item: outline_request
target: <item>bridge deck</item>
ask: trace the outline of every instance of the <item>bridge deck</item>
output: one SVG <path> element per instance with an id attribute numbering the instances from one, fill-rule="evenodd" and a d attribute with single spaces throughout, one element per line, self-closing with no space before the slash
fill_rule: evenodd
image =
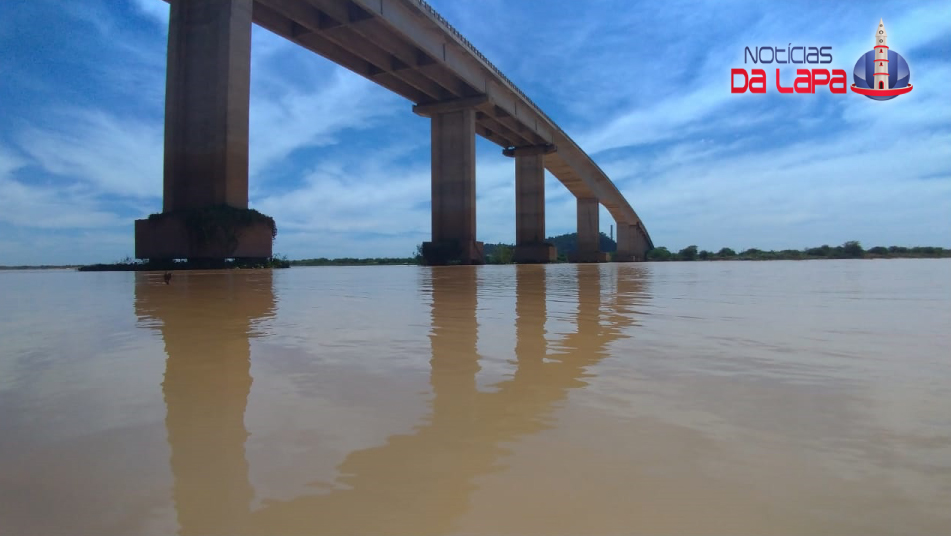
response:
<path id="1" fill-rule="evenodd" d="M 404 97 L 417 105 L 483 96 L 476 108 L 476 133 L 504 148 L 530 145 L 555 144 L 557 151 L 545 156 L 545 167 L 576 196 L 582 198 L 596 197 L 617 222 L 639 226 L 651 247 L 651 240 L 640 218 L 610 179 L 585 152 L 498 69 L 424 0 L 253 0 L 253 22 L 288 39 Z"/>

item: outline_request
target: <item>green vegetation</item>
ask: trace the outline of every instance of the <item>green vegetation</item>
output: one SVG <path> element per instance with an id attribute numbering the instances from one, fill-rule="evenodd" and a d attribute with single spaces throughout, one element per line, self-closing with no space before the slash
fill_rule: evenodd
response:
<path id="1" fill-rule="evenodd" d="M 507 244 L 500 243 L 496 244 L 484 244 L 483 249 L 486 264 L 492 264 L 496 265 L 503 264 L 513 264 L 514 246 Z"/>
<path id="2" fill-rule="evenodd" d="M 233 251 L 237 244 L 237 233 L 239 228 L 254 224 L 263 223 L 271 229 L 272 243 L 277 235 L 277 228 L 276 223 L 272 217 L 265 215 L 254 209 L 238 208 L 227 205 L 218 205 L 210 207 L 178 210 L 149 215 L 148 220 L 158 222 L 166 219 L 181 218 L 192 243 L 200 245 L 215 241 L 221 241 L 229 245 L 229 251 Z"/>
<path id="3" fill-rule="evenodd" d="M 714 253 L 692 245 L 673 253 L 665 247 L 656 247 L 648 252 L 647 261 L 662 262 L 668 261 L 779 260 L 849 259 L 925 258 L 951 258 L 951 249 L 939 247 L 922 247 L 878 246 L 865 250 L 858 241 L 850 241 L 835 247 L 827 245 L 799 250 L 768 251 L 752 248 L 738 253 L 731 248 L 725 247 Z M 218 261 L 196 260 L 140 261 L 128 257 L 115 263 L 83 266 L 0 266 L 0 270 L 27 269 L 53 269 L 76 268 L 80 271 L 137 271 L 236 268 L 286 268 L 292 266 L 353 266 L 376 265 L 423 265 L 422 245 L 418 245 L 413 255 L 402 258 L 317 258 L 297 260 L 289 260 L 284 256 L 276 256 L 269 259 L 230 259 Z M 514 246 L 507 244 L 483 244 L 487 264 L 512 264 Z M 576 233 L 571 233 L 547 239 L 559 248 L 558 262 L 566 262 L 567 253 L 576 250 Z M 616 251 L 616 243 L 602 233 L 602 251 Z"/>
<path id="4" fill-rule="evenodd" d="M 834 247 L 827 245 L 799 250 L 766 251 L 754 248 L 737 253 L 730 248 L 725 247 L 714 253 L 704 250 L 699 250 L 694 244 L 674 254 L 664 247 L 657 247 L 648 252 L 647 257 L 649 261 L 741 260 L 801 260 L 824 259 L 864 259 L 887 258 L 951 258 L 951 250 L 939 247 L 903 247 L 893 246 L 889 247 L 877 246 L 865 251 L 859 241 L 849 241 Z"/>
<path id="5" fill-rule="evenodd" d="M 716 253 L 716 256 L 723 258 L 731 258 L 736 257 L 736 252 L 732 249 L 727 247 L 723 247 L 720 251 Z"/>
<path id="6" fill-rule="evenodd" d="M 424 265 L 423 245 L 419 244 L 416 248 L 413 256 L 402 258 L 338 258 L 334 259 L 324 258 L 297 260 L 290 261 L 290 266 L 351 266 L 374 265 Z M 486 264 L 513 264 L 514 245 L 501 243 L 487 243 L 482 246 Z M 567 254 L 576 250 L 577 236 L 576 232 L 548 238 L 547 242 L 554 244 L 558 248 L 559 256 L 558 262 L 567 262 Z M 616 242 L 612 240 L 605 234 L 601 233 L 601 245 L 602 251 L 612 252 L 616 250 Z"/>
<path id="7" fill-rule="evenodd" d="M 832 247 L 827 245 L 799 250 L 766 251 L 753 248 L 738 253 L 731 248 L 725 247 L 716 252 L 701 250 L 694 244 L 674 253 L 663 247 L 658 247 L 649 251 L 647 256 L 649 261 L 784 260 L 881 258 L 951 258 L 951 250 L 938 247 L 875 247 L 865 251 L 858 241 L 850 241 L 840 246 Z M 289 261 L 290 266 L 339 266 L 362 265 L 423 265 L 422 245 L 418 245 L 413 256 L 404 258 L 343 258 L 333 259 L 323 258 Z M 486 243 L 483 250 L 487 264 L 513 264 L 514 245 L 501 243 L 492 244 Z M 568 253 L 576 250 L 576 233 L 551 237 L 547 241 L 558 246 L 558 262 L 566 262 Z M 616 243 L 602 232 L 601 237 L 601 251 L 616 252 Z"/>
<path id="8" fill-rule="evenodd" d="M 417 246 L 413 256 L 402 258 L 353 258 L 349 257 L 329 259 L 330 258 L 315 258 L 289 261 L 289 266 L 358 266 L 381 265 L 419 265 L 423 264 L 422 244 Z"/>
<path id="9" fill-rule="evenodd" d="M 499 244 L 484 244 L 484 253 L 487 264 L 513 264 L 512 258 L 514 251 L 514 246 L 510 244 L 497 243 Z M 547 238 L 546 241 L 557 248 L 558 257 L 557 262 L 567 262 L 568 255 L 577 251 L 577 233 L 570 233 Z M 601 251 L 608 252 L 612 252 L 616 251 L 616 242 L 602 232 L 600 235 L 600 245 Z"/>
<path id="10" fill-rule="evenodd" d="M 392 265 L 416 265 L 421 264 L 421 261 L 414 257 L 398 258 L 348 258 L 336 258 L 332 259 L 326 258 L 315 258 L 289 261 L 289 266 L 347 266 Z"/>
<path id="11" fill-rule="evenodd" d="M 291 266 L 291 262 L 284 257 L 275 257 L 268 259 L 241 258 L 218 260 L 186 260 L 182 259 L 157 261 L 132 259 L 128 257 L 115 263 L 80 266 L 77 271 L 89 272 L 100 271 L 159 271 L 213 269 L 253 269 L 276 268 L 287 268 Z"/>
<path id="12" fill-rule="evenodd" d="M 563 253 L 566 257 L 569 253 L 574 253 L 577 249 L 577 233 L 569 233 L 548 238 L 546 241 L 554 245 L 557 249 L 560 257 Z M 615 252 L 617 248 L 617 243 L 606 234 L 602 232 L 600 234 L 600 251 L 605 252 Z"/>
<path id="13" fill-rule="evenodd" d="M 80 267 L 80 265 L 22 265 L 10 266 L 0 265 L 0 270 L 42 270 L 65 269 L 75 269 Z"/>

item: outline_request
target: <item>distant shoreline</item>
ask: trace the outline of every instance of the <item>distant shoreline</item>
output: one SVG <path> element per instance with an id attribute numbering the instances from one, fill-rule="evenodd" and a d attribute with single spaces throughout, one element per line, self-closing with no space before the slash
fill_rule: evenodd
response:
<path id="1" fill-rule="evenodd" d="M 725 246 L 716 252 L 701 250 L 693 244 L 674 253 L 662 246 L 651 249 L 647 254 L 646 262 L 744 261 L 800 260 L 895 259 L 907 258 L 918 259 L 951 258 L 951 249 L 932 246 L 905 247 L 901 246 L 876 246 L 867 250 L 857 241 L 849 241 L 837 246 L 824 245 L 800 250 L 787 249 L 778 251 L 753 248 L 737 252 Z M 283 256 L 266 259 L 236 259 L 216 261 L 137 261 L 129 257 L 114 263 L 79 265 L 0 266 L 0 270 L 57 269 L 75 269 L 81 271 L 147 271 L 228 269 L 283 268 L 295 266 L 364 266 L 423 265 L 420 245 L 414 256 L 406 257 L 352 258 L 317 258 L 290 260 Z M 484 244 L 485 264 L 504 265 L 513 263 L 514 245 L 500 244 Z M 567 254 L 575 251 L 576 235 L 572 234 L 548 238 L 560 248 L 557 263 L 565 263 Z M 612 258 L 616 249 L 616 242 L 601 232 L 602 250 Z"/>
<path id="2" fill-rule="evenodd" d="M 273 266 L 231 267 L 159 267 L 144 265 L 107 264 L 87 265 L 42 265 L 0 266 L 0 271 L 51 270 L 104 271 L 147 271 L 221 269 L 264 269 L 298 267 L 346 267 L 369 266 L 423 266 L 418 262 L 407 262 L 402 259 L 328 259 L 324 262 L 315 262 L 311 259 L 288 261 L 288 266 L 277 267 Z M 884 256 L 871 255 L 860 257 L 812 257 L 790 258 L 745 258 L 738 256 L 733 258 L 681 259 L 647 259 L 648 263 L 669 262 L 743 262 L 841 260 L 889 260 L 912 259 L 951 259 L 951 250 L 946 250 L 946 254 L 937 256 L 922 255 Z M 490 265 L 515 264 L 513 263 L 486 263 Z M 567 262 L 553 262 L 549 264 L 571 264 Z"/>
<path id="3" fill-rule="evenodd" d="M 8 266 L 0 265 L 0 270 L 56 270 L 77 269 L 84 265 L 36 265 Z"/>

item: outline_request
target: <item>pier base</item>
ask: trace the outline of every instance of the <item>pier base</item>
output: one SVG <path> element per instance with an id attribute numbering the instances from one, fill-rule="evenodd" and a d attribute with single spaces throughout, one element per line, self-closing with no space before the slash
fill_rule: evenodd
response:
<path id="1" fill-rule="evenodd" d="M 253 222 L 236 224 L 227 229 L 211 230 L 202 230 L 190 229 L 186 222 L 186 216 L 177 214 L 164 214 L 161 218 L 135 220 L 135 258 L 152 260 L 169 259 L 216 259 L 239 258 L 270 258 L 272 254 L 272 231 L 270 226 L 263 222 Z"/>
<path id="2" fill-rule="evenodd" d="M 446 240 L 439 242 L 424 242 L 422 246 L 422 254 L 426 265 L 435 266 L 453 264 L 480 265 L 485 263 L 483 245 L 482 241 L 467 241 Z"/>
<path id="3" fill-rule="evenodd" d="M 520 244 L 515 246 L 513 257 L 513 262 L 522 264 L 543 263 L 555 262 L 557 259 L 557 250 L 554 245 L 547 243 L 530 243 L 526 244 Z"/>
<path id="4" fill-rule="evenodd" d="M 586 252 L 574 252 L 569 254 L 568 257 L 569 262 L 576 263 L 596 263 L 607 262 L 608 258 L 608 253 L 597 251 L 588 251 Z"/>

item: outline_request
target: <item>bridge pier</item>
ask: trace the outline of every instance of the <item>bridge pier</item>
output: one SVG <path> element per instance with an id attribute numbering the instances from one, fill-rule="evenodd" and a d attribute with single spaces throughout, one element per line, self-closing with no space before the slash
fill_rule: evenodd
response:
<path id="1" fill-rule="evenodd" d="M 622 222 L 617 222 L 617 249 L 614 256 L 614 262 L 631 262 L 636 260 L 634 252 L 635 248 L 635 236 L 637 232 L 636 226 Z"/>
<path id="2" fill-rule="evenodd" d="M 618 223 L 617 246 L 617 251 L 614 257 L 615 262 L 623 262 L 646 261 L 646 254 L 649 249 L 649 244 L 646 237 L 639 224 L 634 224 Z"/>
<path id="3" fill-rule="evenodd" d="M 227 231 L 212 239 L 195 240 L 194 231 L 182 211 L 200 210 L 223 205 L 239 209 L 248 208 L 248 149 L 252 0 L 171 0 L 167 61 L 163 210 L 162 217 L 135 221 L 136 258 L 186 258 L 271 257 L 271 229 L 264 223 L 238 224 L 229 237 Z"/>
<path id="4" fill-rule="evenodd" d="M 640 224 L 632 226 L 634 232 L 633 241 L 633 260 L 640 261 L 646 261 L 646 257 L 647 253 L 651 248 L 646 232 L 643 229 Z"/>
<path id="5" fill-rule="evenodd" d="M 577 250 L 571 257 L 571 262 L 588 263 L 605 262 L 606 254 L 600 251 L 599 214 L 599 202 L 597 198 L 577 198 Z"/>
<path id="6" fill-rule="evenodd" d="M 557 251 L 554 245 L 545 242 L 545 188 L 544 177 L 545 167 L 544 162 L 545 154 L 556 151 L 553 145 L 520 147 L 504 150 L 503 154 L 515 158 L 516 220 L 516 242 L 513 259 L 517 263 L 547 263 L 557 260 Z"/>
<path id="7" fill-rule="evenodd" d="M 483 243 L 476 241 L 476 208 L 475 109 L 468 98 L 439 103 L 414 106 L 414 113 L 431 117 L 431 188 L 432 240 L 423 244 L 423 256 L 428 265 L 456 264 L 484 264 Z"/>

